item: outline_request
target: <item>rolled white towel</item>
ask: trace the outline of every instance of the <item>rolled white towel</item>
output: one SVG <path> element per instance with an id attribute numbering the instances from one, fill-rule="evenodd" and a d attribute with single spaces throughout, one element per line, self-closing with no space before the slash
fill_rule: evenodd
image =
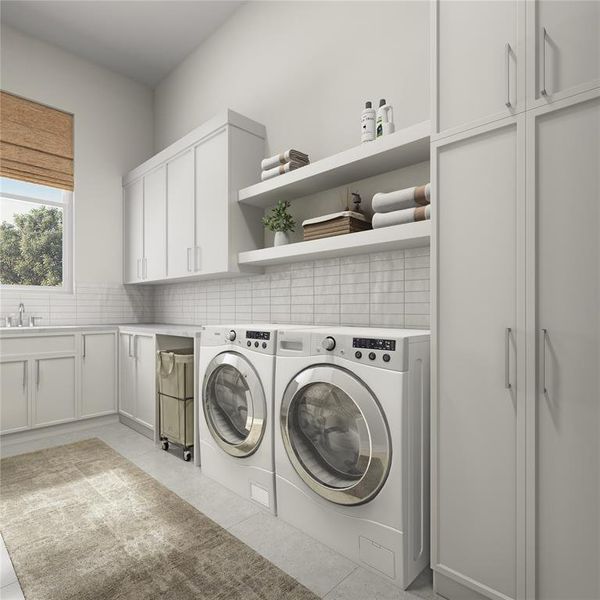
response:
<path id="1" fill-rule="evenodd" d="M 308 155 L 292 148 L 282 153 L 263 159 L 261 163 L 261 169 L 266 170 L 271 169 L 281 164 L 282 165 L 291 162 L 296 162 L 306 164 L 310 163 Z"/>
<path id="2" fill-rule="evenodd" d="M 428 220 L 431 216 L 431 208 L 428 204 L 427 206 L 421 206 L 385 213 L 374 213 L 372 220 L 372 226 L 374 229 L 419 221 Z"/>
<path id="3" fill-rule="evenodd" d="M 306 165 L 303 163 L 289 162 L 284 164 L 268 170 L 262 171 L 261 176 L 261 180 L 264 181 L 271 178 L 288 172 L 299 168 Z"/>
<path id="4" fill-rule="evenodd" d="M 423 206 L 430 204 L 430 182 L 425 185 L 419 186 L 404 189 L 387 193 L 377 193 L 373 196 L 372 203 L 372 208 L 374 212 L 381 213 L 386 213 L 409 208 L 415 204 Z"/>

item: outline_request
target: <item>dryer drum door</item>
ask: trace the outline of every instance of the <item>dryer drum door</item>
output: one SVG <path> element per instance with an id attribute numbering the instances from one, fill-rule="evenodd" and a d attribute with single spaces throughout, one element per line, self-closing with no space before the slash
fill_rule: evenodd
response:
<path id="1" fill-rule="evenodd" d="M 329 365 L 320 365 L 303 370 L 289 383 L 283 396 L 280 418 L 282 438 L 288 456 L 298 474 L 313 491 L 329 501 L 343 505 L 354 505 L 366 503 L 375 497 L 385 482 L 390 468 L 392 451 L 388 426 L 379 404 L 367 386 L 345 369 Z"/>
<path id="2" fill-rule="evenodd" d="M 215 357 L 208 366 L 204 378 L 202 393 L 202 404 L 207 425 L 215 441 L 228 454 L 235 457 L 246 457 L 255 452 L 260 445 L 266 426 L 266 403 L 264 391 L 259 378 L 252 365 L 242 355 L 231 352 L 225 352 Z"/>

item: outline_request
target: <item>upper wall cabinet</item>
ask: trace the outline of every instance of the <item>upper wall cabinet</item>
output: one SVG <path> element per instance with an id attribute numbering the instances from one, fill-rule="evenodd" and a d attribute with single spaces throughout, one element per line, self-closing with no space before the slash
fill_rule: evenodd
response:
<path id="1" fill-rule="evenodd" d="M 523 111 L 525 107 L 525 46 L 524 41 L 525 19 L 525 4 L 517 0 L 501 2 L 446 2 L 438 0 L 433 3 L 434 76 L 432 106 L 433 134 L 448 135 Z"/>
<path id="2" fill-rule="evenodd" d="M 264 155 L 265 127 L 229 110 L 185 136 L 124 177 L 124 282 L 128 283 L 172 281 L 239 273 L 237 257 L 239 251 L 263 247 L 262 209 L 237 203 L 238 190 L 260 180 L 260 163 Z"/>
<path id="3" fill-rule="evenodd" d="M 528 43 L 528 102 L 530 106 L 542 105 L 600 86 L 600 2 L 585 0 L 558 1 L 554 0 L 535 0 L 527 3 Z"/>

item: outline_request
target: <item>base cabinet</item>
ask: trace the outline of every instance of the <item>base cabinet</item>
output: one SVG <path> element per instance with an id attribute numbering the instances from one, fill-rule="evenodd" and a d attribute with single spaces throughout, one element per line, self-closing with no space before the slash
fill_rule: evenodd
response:
<path id="1" fill-rule="evenodd" d="M 154 336 L 129 333 L 121 333 L 119 344 L 120 349 L 119 372 L 119 412 L 146 427 L 153 430 L 155 426 L 155 418 L 157 402 L 156 397 L 155 352 L 155 341 Z"/>
<path id="2" fill-rule="evenodd" d="M 116 384 L 117 380 L 117 365 L 116 360 L 117 356 L 116 337 L 115 333 L 83 333 L 81 337 L 82 348 L 81 361 L 81 394 L 80 417 L 91 417 L 114 413 L 117 408 Z"/>
<path id="3" fill-rule="evenodd" d="M 0 365 L 0 433 L 8 433 L 28 429 L 30 425 L 29 392 L 29 362 L 25 360 L 1 360 Z"/>
<path id="4" fill-rule="evenodd" d="M 38 426 L 55 424 L 73 420 L 77 417 L 76 396 L 76 356 L 71 356 L 60 357 L 42 358 L 34 360 L 34 373 L 35 381 L 33 393 L 33 425 Z"/>

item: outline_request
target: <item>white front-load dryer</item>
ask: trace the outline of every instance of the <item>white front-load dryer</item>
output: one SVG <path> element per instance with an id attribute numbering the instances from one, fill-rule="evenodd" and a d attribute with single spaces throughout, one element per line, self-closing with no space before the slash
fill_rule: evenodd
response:
<path id="1" fill-rule="evenodd" d="M 275 410 L 278 420 L 275 430 L 275 461 L 278 516 L 358 563 L 384 576 L 404 590 L 429 563 L 429 332 L 420 330 L 337 328 L 332 327 L 298 331 L 290 328 L 278 332 L 275 396 Z"/>
<path id="2" fill-rule="evenodd" d="M 254 501 L 275 514 L 276 508 L 274 477 L 273 430 L 273 402 L 276 336 L 277 330 L 272 326 L 208 326 L 202 331 L 198 369 L 198 383 L 200 392 L 199 421 L 199 434 L 201 467 L 204 473 L 238 494 Z"/>

